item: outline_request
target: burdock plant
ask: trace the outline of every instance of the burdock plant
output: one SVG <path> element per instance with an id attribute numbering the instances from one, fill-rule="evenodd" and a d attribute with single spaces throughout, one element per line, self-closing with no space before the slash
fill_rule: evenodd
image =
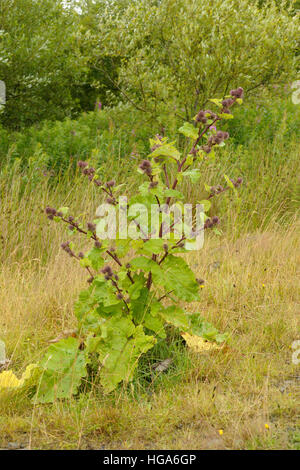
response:
<path id="1" fill-rule="evenodd" d="M 186 231 L 178 235 L 175 211 L 168 209 L 184 205 L 184 196 L 179 190 L 184 179 L 188 178 L 196 184 L 200 177 L 200 171 L 197 167 L 197 162 L 211 158 L 216 148 L 224 145 L 230 134 L 217 128 L 221 120 L 232 118 L 231 109 L 236 103 L 242 104 L 243 89 L 238 88 L 222 99 L 211 100 L 218 109 L 216 113 L 210 110 L 201 110 L 195 115 L 193 123 L 185 122 L 179 130 L 188 140 L 189 150 L 184 155 L 165 137 L 157 134 L 150 142 L 151 154 L 140 162 L 137 169 L 145 178 L 145 182 L 139 186 L 137 193 L 127 198 L 125 206 L 121 204 L 119 197 L 123 185 L 117 185 L 114 180 L 102 182 L 98 171 L 81 160 L 78 165 L 83 175 L 101 191 L 105 193 L 106 209 L 110 208 L 125 217 L 132 231 L 125 237 L 118 232 L 112 239 L 104 236 L 106 224 L 100 216 L 84 226 L 76 216 L 68 215 L 69 209 L 46 207 L 46 213 L 49 219 L 66 224 L 72 233 L 79 233 L 93 244 L 87 253 L 77 252 L 73 243 L 66 240 L 61 246 L 67 254 L 78 261 L 88 274 L 88 287 L 80 293 L 75 309 L 78 325 L 77 331 L 70 337 L 51 345 L 41 363 L 42 374 L 36 398 L 43 403 L 76 394 L 83 378 L 87 376 L 87 364 L 93 359 L 98 361 L 100 378 L 104 391 L 111 392 L 123 381 L 128 382 L 132 379 L 140 357 L 156 344 L 157 338 L 166 339 L 166 325 L 171 325 L 183 332 L 199 336 L 209 341 L 224 342 L 226 334 L 221 334 L 198 313 L 189 313 L 187 306 L 189 302 L 200 301 L 200 287 L 205 281 L 197 279 L 182 255 L 194 247 L 195 239 Z M 202 225 L 194 230 L 194 234 L 210 229 L 217 231 L 220 220 L 216 215 L 208 216 L 211 199 L 230 189 L 235 190 L 242 182 L 242 177 L 233 180 L 225 176 L 226 185 L 204 186 L 208 192 L 207 199 L 203 202 Z M 149 215 L 154 204 L 158 209 L 158 231 L 154 234 L 149 219 L 131 211 L 135 204 L 143 205 Z"/>

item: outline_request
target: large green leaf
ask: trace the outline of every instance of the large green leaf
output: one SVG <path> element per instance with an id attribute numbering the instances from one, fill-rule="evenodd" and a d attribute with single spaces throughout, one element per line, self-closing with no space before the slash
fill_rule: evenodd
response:
<path id="1" fill-rule="evenodd" d="M 154 346 L 156 341 L 154 337 L 145 335 L 142 325 L 135 327 L 132 321 L 128 318 L 115 316 L 106 322 L 102 337 L 100 337 L 94 340 L 94 350 L 98 352 L 102 367 L 100 373 L 100 379 L 105 391 L 109 392 L 116 388 L 119 383 L 123 381 L 127 382 L 132 380 L 140 356 Z M 98 342 L 95 348 L 95 341 Z"/>
<path id="2" fill-rule="evenodd" d="M 145 287 L 143 287 L 139 292 L 139 296 L 134 299 L 131 300 L 131 308 L 133 319 L 135 323 L 135 324 L 139 324 L 143 322 L 148 305 L 149 301 L 149 290 Z"/>
<path id="3" fill-rule="evenodd" d="M 153 158 L 162 156 L 163 157 L 171 157 L 177 160 L 181 159 L 180 158 L 180 152 L 171 144 L 163 144 L 153 151 L 150 155 Z"/>
<path id="4" fill-rule="evenodd" d="M 101 269 L 104 264 L 104 260 L 102 256 L 103 251 L 105 251 L 105 248 L 98 248 L 94 246 L 88 253 L 87 256 L 88 260 L 91 262 L 91 266 L 97 271 Z"/>
<path id="5" fill-rule="evenodd" d="M 157 239 L 151 239 L 144 243 L 140 250 L 138 251 L 143 252 L 148 255 L 157 254 L 159 254 L 163 249 L 163 245 L 165 244 L 165 240 L 159 238 Z"/>
<path id="6" fill-rule="evenodd" d="M 88 315 L 94 311 L 96 307 L 100 306 L 105 309 L 108 307 L 111 309 L 115 309 L 116 306 L 118 311 L 120 305 L 123 305 L 122 301 L 118 299 L 116 294 L 116 290 L 102 275 L 95 278 L 90 288 L 81 292 L 79 296 L 79 300 L 75 304 L 75 312 L 76 316 L 80 322 L 85 322 Z"/>
<path id="7" fill-rule="evenodd" d="M 39 365 L 42 371 L 41 378 L 37 391 L 36 398 L 38 402 L 43 403 L 53 402 L 57 399 L 68 398 L 77 393 L 80 384 L 82 379 L 87 373 L 85 352 L 79 349 L 80 343 L 78 339 L 71 337 L 50 346 L 46 354 Z"/>
<path id="8" fill-rule="evenodd" d="M 76 316 L 79 321 L 82 321 L 87 314 L 91 311 L 92 311 L 96 303 L 96 301 L 93 295 L 92 294 L 93 289 L 92 286 L 88 289 L 84 290 L 80 292 L 79 297 L 74 306 L 74 311 Z"/>
<path id="9" fill-rule="evenodd" d="M 184 259 L 170 254 L 160 266 L 156 265 L 152 267 L 153 282 L 159 286 L 164 287 L 166 291 L 171 291 L 174 295 L 183 300 L 190 301 L 194 301 L 199 299 L 199 286 L 192 271 L 187 264 Z"/>
<path id="10" fill-rule="evenodd" d="M 192 314 L 187 314 L 189 322 L 190 328 L 190 332 L 194 335 L 200 336 L 207 340 L 214 341 L 218 343 L 222 343 L 228 339 L 228 333 L 221 334 L 213 325 L 206 320 L 198 313 L 194 313 Z"/>
<path id="11" fill-rule="evenodd" d="M 198 138 L 198 129 L 191 124 L 187 122 L 185 122 L 182 127 L 179 128 L 179 132 L 186 136 L 186 137 L 191 138 L 195 140 Z"/>
<path id="12" fill-rule="evenodd" d="M 142 324 L 146 328 L 152 331 L 160 337 L 165 338 L 166 336 L 164 328 L 164 323 L 154 310 L 153 311 L 151 307 L 150 296 L 149 290 L 144 286 L 139 292 L 139 296 L 131 301 L 131 305 L 132 316 L 135 324 Z M 135 286 L 133 284 L 132 288 Z"/>
<path id="13" fill-rule="evenodd" d="M 153 316 L 149 310 L 144 317 L 143 325 L 147 328 L 152 331 L 157 335 L 162 338 L 166 338 L 166 333 L 164 327 L 164 322 L 157 316 Z"/>
<path id="14" fill-rule="evenodd" d="M 134 275 L 133 279 L 134 281 L 134 283 L 130 285 L 128 289 L 128 293 L 130 297 L 131 302 L 139 298 L 141 290 L 142 290 L 145 284 L 145 278 L 142 272 L 138 275 Z"/>
<path id="15" fill-rule="evenodd" d="M 157 264 L 152 260 L 143 256 L 141 256 L 133 259 L 132 259 L 130 263 L 132 267 L 143 270 L 144 271 L 149 271 L 156 268 Z"/>
<path id="16" fill-rule="evenodd" d="M 94 290 L 93 294 L 98 303 L 102 303 L 105 307 L 109 307 L 120 303 L 120 301 L 117 297 L 117 293 L 115 288 L 113 287 L 111 283 L 106 280 L 103 276 L 100 276 L 96 277 L 93 283 Z"/>
<path id="17" fill-rule="evenodd" d="M 189 329 L 189 323 L 187 315 L 184 309 L 181 308 L 175 305 L 173 305 L 166 308 L 162 308 L 160 312 L 161 317 L 168 323 L 172 324 L 172 325 L 185 331 Z"/>

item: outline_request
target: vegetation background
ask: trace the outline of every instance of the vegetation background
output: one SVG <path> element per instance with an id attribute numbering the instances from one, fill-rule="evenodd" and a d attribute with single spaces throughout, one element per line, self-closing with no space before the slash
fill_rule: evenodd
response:
<path id="1" fill-rule="evenodd" d="M 21 374 L 27 364 L 38 361 L 52 338 L 74 326 L 73 303 L 85 282 L 84 274 L 71 260 L 63 258 L 59 246 L 66 236 L 60 227 L 47 223 L 44 212 L 46 205 L 72 207 L 73 212 L 94 214 L 100 200 L 96 190 L 80 178 L 76 168 L 78 160 L 86 160 L 100 168 L 104 179 L 112 178 L 125 183 L 129 192 L 134 192 L 139 180 L 132 168 L 149 153 L 149 138 L 161 132 L 183 144 L 176 133 L 183 120 L 191 120 L 197 110 L 208 106 L 207 98 L 224 96 L 232 87 L 241 86 L 245 89 L 245 102 L 226 127 L 232 139 L 213 161 L 203 164 L 199 188 L 205 183 L 220 184 L 223 173 L 244 179 L 240 204 L 229 194 L 213 202 L 212 212 L 221 216 L 222 237 L 207 236 L 203 250 L 190 257 L 191 266 L 205 281 L 201 303 L 194 307 L 223 331 L 229 331 L 232 339 L 227 349 L 195 355 L 187 350 L 181 339 L 171 332 L 167 347 L 160 344 L 145 357 L 133 383 L 105 397 L 95 381 L 88 392 L 71 401 L 37 406 L 27 397 L 12 398 L 0 394 L 0 447 L 162 449 L 234 448 L 249 449 L 300 448 L 299 407 L 299 367 L 292 363 L 292 343 L 299 338 L 299 164 L 300 104 L 293 104 L 291 84 L 299 78 L 299 2 L 239 0 L 110 0 L 8 0 L 0 2 L 0 79 L 6 83 L 6 104 L 0 107 L 0 339 L 5 341 L 12 368 Z M 151 364 L 172 357 L 172 365 L 164 373 L 153 373 Z M 186 185 L 185 192 L 191 202 L 204 196 L 197 187 Z"/>

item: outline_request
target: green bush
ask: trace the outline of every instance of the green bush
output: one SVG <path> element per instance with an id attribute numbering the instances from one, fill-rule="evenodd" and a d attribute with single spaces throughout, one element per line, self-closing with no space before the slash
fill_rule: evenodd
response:
<path id="1" fill-rule="evenodd" d="M 293 104 L 289 87 L 277 87 L 271 94 L 265 93 L 265 96 L 255 100 L 253 104 L 245 102 L 245 106 L 238 109 L 234 119 L 227 123 L 226 130 L 228 130 L 233 140 L 236 144 L 249 146 L 258 141 L 271 142 L 278 139 L 287 144 L 292 141 L 299 141 L 300 135 L 300 106 Z"/>
<path id="2" fill-rule="evenodd" d="M 0 79 L 6 82 L 6 104 L 0 120 L 5 126 L 16 129 L 35 123 L 42 119 L 61 119 L 80 109 L 79 103 L 73 92 L 73 87 L 82 84 L 87 70 L 86 48 L 82 47 L 79 23 L 79 16 L 74 9 L 65 9 L 63 0 L 6 0 L 0 4 Z"/>
<path id="3" fill-rule="evenodd" d="M 0 126 L 0 168 L 7 164 L 12 164 L 14 160 L 18 159 L 23 169 L 28 168 L 30 160 L 39 161 L 43 153 L 43 169 L 62 173 L 71 167 L 75 168 L 78 160 L 91 158 L 94 164 L 100 165 L 108 161 L 116 163 L 120 159 L 130 167 L 137 155 L 147 156 L 148 143 L 154 128 L 156 132 L 160 132 L 160 127 L 145 119 L 144 113 L 134 109 L 129 105 L 123 105 L 113 108 L 109 108 L 99 111 L 83 113 L 76 119 L 72 120 L 68 118 L 62 121 L 44 121 L 38 126 L 32 126 L 20 132 L 10 132 Z M 300 128 L 300 107 L 292 103 L 289 94 L 280 88 L 277 96 L 273 93 L 256 99 L 253 103 L 247 103 L 238 109 L 234 120 L 227 120 L 223 128 L 228 131 L 232 139 L 232 145 L 254 146 L 261 141 L 269 143 L 280 140 L 284 146 L 288 146 L 290 142 L 299 140 Z M 166 135 L 172 135 L 176 127 L 180 126 L 181 120 L 172 115 L 163 122 Z"/>
<path id="4" fill-rule="evenodd" d="M 163 121 L 166 115 L 174 111 L 185 120 L 190 120 L 199 106 L 203 107 L 210 96 L 225 95 L 236 82 L 245 88 L 248 97 L 251 92 L 257 94 L 259 89 L 277 83 L 286 83 L 295 76 L 299 58 L 296 54 L 298 45 L 297 36 L 299 15 L 293 15 L 285 3 L 278 6 L 271 0 L 259 6 L 256 1 L 242 0 L 166 0 L 159 2 L 152 0 L 136 0 L 129 2 L 113 2 L 99 17 L 99 26 L 94 39 L 95 45 L 94 54 L 97 59 L 108 56 L 120 58 L 119 80 L 117 84 L 124 99 Z M 103 2 L 99 0 L 99 9 Z M 102 39 L 98 47 L 100 35 Z"/>
<path id="5" fill-rule="evenodd" d="M 121 158 L 130 161 L 134 161 L 134 153 L 145 153 L 147 148 L 151 130 L 138 113 L 129 109 L 127 105 L 106 111 L 103 110 L 81 114 L 75 121 L 68 118 L 62 121 L 45 121 L 39 126 L 33 126 L 20 132 L 9 133 L 0 127 L 1 142 L 0 146 L 1 164 L 7 163 L 7 153 L 11 164 L 16 159 L 20 160 L 21 166 L 24 170 L 28 167 L 30 159 L 39 159 L 39 155 L 43 153 L 43 169 L 61 173 L 71 166 L 76 167 L 76 162 L 81 159 L 92 159 L 94 164 L 99 165 L 108 161 L 116 161 Z"/>

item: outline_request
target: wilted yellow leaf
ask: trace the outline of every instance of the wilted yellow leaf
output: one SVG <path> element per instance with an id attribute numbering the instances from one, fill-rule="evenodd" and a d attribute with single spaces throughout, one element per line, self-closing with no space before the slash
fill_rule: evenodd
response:
<path id="1" fill-rule="evenodd" d="M 10 388 L 16 388 L 20 386 L 21 379 L 20 381 L 11 370 L 8 371 L 3 371 L 0 375 L 0 390 Z"/>
<path id="2" fill-rule="evenodd" d="M 191 335 L 188 333 L 181 333 L 182 338 L 183 337 L 187 344 L 189 348 L 196 352 L 200 353 L 214 350 L 218 350 L 222 348 L 219 346 L 215 343 L 210 342 L 205 340 L 201 337 L 193 335 Z"/>
<path id="3" fill-rule="evenodd" d="M 27 367 L 21 378 L 22 379 L 18 379 L 16 375 L 14 374 L 12 370 L 4 371 L 0 373 L 0 392 L 4 390 L 11 389 L 19 389 L 23 387 L 32 378 L 33 372 L 37 370 L 37 364 L 31 364 L 27 366 Z"/>
<path id="4" fill-rule="evenodd" d="M 35 374 L 39 369 L 37 364 L 29 364 L 26 368 L 26 369 L 22 375 L 20 382 L 20 386 L 22 387 L 23 385 L 28 384 L 31 379 L 37 375 Z"/>

